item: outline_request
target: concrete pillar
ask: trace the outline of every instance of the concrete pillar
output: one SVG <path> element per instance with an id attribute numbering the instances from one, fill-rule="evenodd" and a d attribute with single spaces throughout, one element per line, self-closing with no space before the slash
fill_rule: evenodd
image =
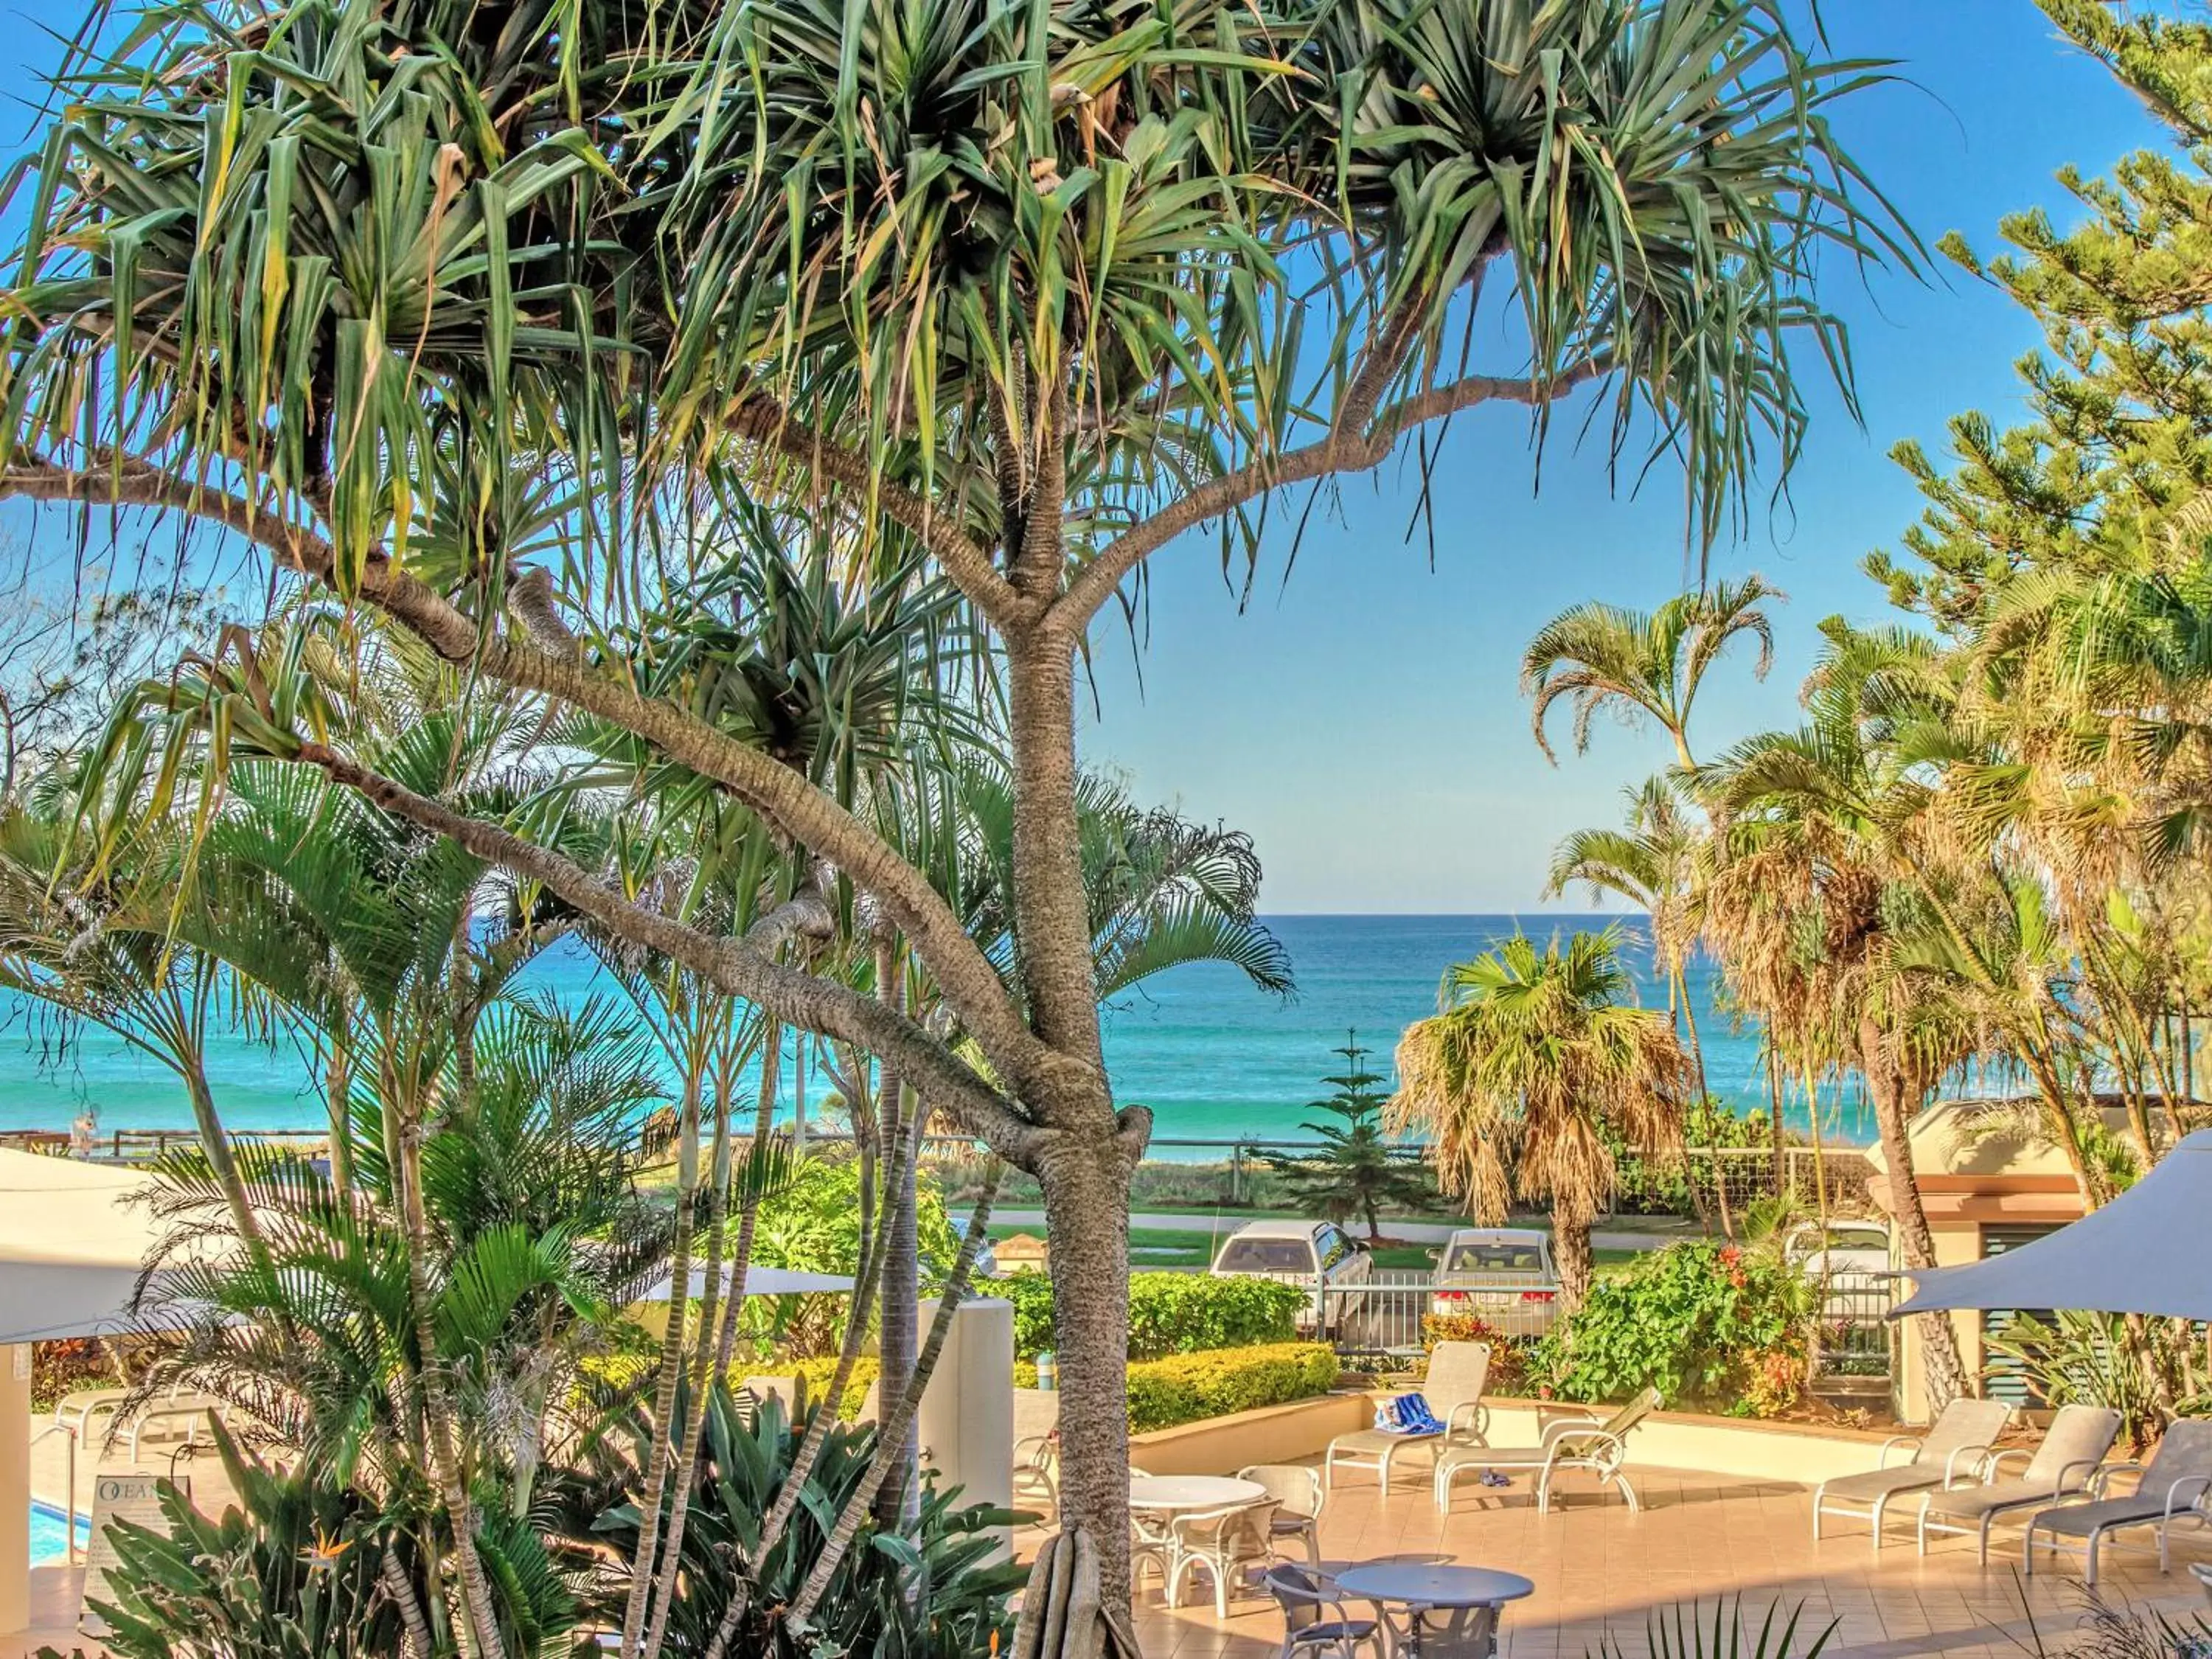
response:
<path id="1" fill-rule="evenodd" d="M 1010 1301 L 983 1297 L 965 1302 L 953 1315 L 951 1330 L 918 1409 L 918 1438 L 938 1470 L 940 1485 L 964 1488 L 963 1502 L 1008 1505 L 1012 1498 L 1013 1423 L 1013 1310 Z M 927 1331 L 937 1307 L 933 1301 L 922 1304 L 922 1328 Z"/>
<path id="2" fill-rule="evenodd" d="M 27 1344 L 0 1346 L 0 1633 L 21 1632 L 29 1628 L 29 1551 L 31 1394 L 32 1347 Z"/>

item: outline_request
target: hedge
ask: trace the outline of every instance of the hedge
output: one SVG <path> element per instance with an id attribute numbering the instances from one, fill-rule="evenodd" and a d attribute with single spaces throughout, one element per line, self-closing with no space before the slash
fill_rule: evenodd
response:
<path id="1" fill-rule="evenodd" d="M 1333 1349 L 1328 1345 L 1291 1342 L 1176 1355 L 1130 1364 L 1127 1372 L 1130 1431 L 1139 1433 L 1326 1394 L 1336 1382 L 1340 1369 Z"/>
<path id="2" fill-rule="evenodd" d="M 1131 1274 L 1129 1359 L 1146 1362 L 1167 1356 L 1291 1342 L 1296 1336 L 1296 1315 L 1307 1304 L 1310 1292 L 1297 1285 L 1266 1279 L 1224 1278 L 1173 1272 L 1147 1272 Z M 1017 1356 L 1025 1361 L 1054 1346 L 1050 1279 L 1042 1273 L 1022 1272 L 993 1287 L 1013 1303 Z"/>

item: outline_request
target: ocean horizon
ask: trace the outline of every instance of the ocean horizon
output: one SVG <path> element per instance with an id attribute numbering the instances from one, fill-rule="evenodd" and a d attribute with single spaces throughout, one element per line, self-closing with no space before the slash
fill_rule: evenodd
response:
<path id="1" fill-rule="evenodd" d="M 1106 1053 L 1117 1099 L 1153 1109 L 1156 1143 L 1300 1139 L 1307 1104 L 1328 1092 L 1319 1079 L 1339 1072 L 1348 1040 L 1365 1047 L 1369 1068 L 1389 1079 L 1392 1052 L 1405 1025 L 1435 1011 L 1445 969 L 1492 947 L 1519 927 L 1535 938 L 1618 924 L 1629 937 L 1642 1000 L 1663 1007 L 1664 985 L 1651 970 L 1645 930 L 1638 918 L 1547 912 L 1455 915 L 1291 914 L 1264 918 L 1289 952 L 1297 990 L 1287 1000 L 1261 994 L 1232 967 L 1207 963 L 1174 969 L 1109 1003 L 1104 1013 Z M 97 1108 L 102 1129 L 190 1128 L 192 1118 L 180 1084 L 161 1062 L 97 1027 L 66 1027 L 42 1006 L 0 993 L 0 1129 L 64 1129 L 87 1104 Z M 308 1057 L 289 1042 L 270 1042 L 234 1028 L 210 1036 L 209 1072 L 218 1109 L 232 1129 L 319 1129 L 325 1119 Z M 1687 975 L 1711 1094 L 1737 1110 L 1763 1109 L 1768 1103 L 1756 1029 L 1734 1021 L 1717 1004 L 1718 972 L 1701 958 Z M 567 1002 L 621 994 L 581 945 L 564 940 L 519 976 L 518 989 Z M 1856 1096 L 1845 1102 L 1823 1094 L 1822 1132 L 1843 1142 L 1871 1138 Z M 797 1069 L 787 1046 L 781 1118 L 787 1122 L 798 1109 Z M 827 1079 L 810 1067 L 806 1087 L 810 1117 L 832 1091 Z M 1808 1122 L 1802 1097 L 1785 1098 L 1784 1121 L 1802 1130 Z M 1206 1147 L 1160 1145 L 1160 1156 L 1203 1158 Z"/>

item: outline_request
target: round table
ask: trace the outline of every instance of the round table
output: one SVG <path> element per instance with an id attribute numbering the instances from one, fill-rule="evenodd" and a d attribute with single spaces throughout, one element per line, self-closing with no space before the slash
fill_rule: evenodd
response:
<path id="1" fill-rule="evenodd" d="M 1261 1501 L 1267 1496 L 1266 1488 L 1255 1481 L 1224 1477 L 1191 1476 L 1148 1476 L 1132 1479 L 1129 1502 L 1132 1509 L 1165 1513 L 1185 1512 L 1232 1508 Z"/>
<path id="2" fill-rule="evenodd" d="M 1335 1586 L 1343 1593 L 1383 1606 L 1389 1603 L 1406 1607 L 1408 1616 L 1404 1630 L 1395 1630 L 1396 1650 L 1413 1656 L 1421 1653 L 1423 1632 L 1440 1635 L 1449 1629 L 1455 1637 L 1455 1651 L 1494 1653 L 1496 1618 L 1503 1603 L 1532 1595 L 1534 1587 L 1530 1580 L 1519 1575 L 1491 1569 L 1442 1565 L 1378 1563 L 1350 1567 L 1335 1576 Z M 1432 1624 L 1426 1616 L 1433 1612 L 1461 1614 L 1475 1611 L 1476 1620 L 1454 1620 Z"/>

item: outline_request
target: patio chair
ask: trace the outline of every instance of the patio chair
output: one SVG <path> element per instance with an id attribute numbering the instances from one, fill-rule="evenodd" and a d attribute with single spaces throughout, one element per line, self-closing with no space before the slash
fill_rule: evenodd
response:
<path id="1" fill-rule="evenodd" d="M 1048 1516 L 1056 1508 L 1059 1452 L 1057 1431 L 1024 1437 L 1014 1443 L 1011 1492 L 1018 1508 L 1025 1498 L 1038 1500 Z"/>
<path id="2" fill-rule="evenodd" d="M 1246 1568 L 1267 1566 L 1273 1559 L 1270 1529 L 1276 1504 L 1271 1498 L 1229 1508 L 1173 1515 L 1169 1522 L 1174 1553 L 1166 1591 L 1167 1606 L 1178 1606 L 1184 1581 L 1194 1569 L 1203 1567 L 1212 1580 L 1217 1616 L 1226 1620 L 1232 1587 L 1240 1587 Z"/>
<path id="3" fill-rule="evenodd" d="M 1441 1453 L 1449 1447 L 1484 1443 L 1487 1410 L 1482 1401 L 1491 1357 L 1488 1344 L 1468 1342 L 1439 1342 L 1432 1351 L 1421 1393 L 1443 1427 L 1429 1432 L 1407 1432 L 1371 1428 L 1338 1436 L 1329 1443 L 1324 1457 L 1323 1487 L 1332 1488 L 1337 1467 L 1376 1469 L 1383 1493 L 1389 1492 L 1392 1461 L 1407 1445 L 1425 1445 Z"/>
<path id="4" fill-rule="evenodd" d="M 1594 1474 L 1601 1486 L 1617 1486 L 1632 1513 L 1640 1510 L 1638 1498 L 1624 1470 L 1626 1437 L 1662 1401 L 1656 1390 L 1647 1388 L 1601 1423 L 1594 1417 L 1557 1420 L 1547 1425 L 1536 1446 L 1501 1449 L 1476 1446 L 1449 1449 L 1438 1455 L 1433 1498 L 1437 1510 L 1449 1511 L 1453 1480 L 1466 1471 L 1520 1469 L 1535 1471 L 1538 1513 L 1547 1512 L 1552 1483 L 1557 1474 L 1570 1468 Z"/>
<path id="5" fill-rule="evenodd" d="M 1978 1534 L 1978 1559 L 1986 1564 L 1992 1525 L 2082 1492 L 2109 1455 L 2121 1426 L 2120 1413 L 2106 1407 L 2073 1403 L 2059 1409 L 2037 1449 L 2019 1448 L 1994 1454 L 1983 1466 L 1983 1484 L 1943 1488 L 1922 1495 L 1917 1529 L 1917 1551 L 1924 1556 L 1931 1533 Z M 2004 1467 L 2012 1459 L 2027 1459 L 2025 1469 L 2016 1478 L 2002 1478 Z"/>
<path id="6" fill-rule="evenodd" d="M 2081 1550 L 2085 1556 L 2084 1585 L 2095 1586 L 2100 1549 L 2109 1534 L 2144 1526 L 2155 1528 L 2160 1571 L 2170 1571 L 2170 1532 L 2176 1522 L 2206 1523 L 2203 1503 L 2212 1480 L 2212 1419 L 2183 1419 L 2169 1425 L 2148 1465 L 2129 1462 L 2106 1466 L 2091 1482 L 2086 1500 L 2065 1503 L 2039 1511 L 2030 1518 L 2022 1546 L 2027 1572 L 2034 1572 L 2036 1549 Z M 2139 1474 L 2135 1492 L 2124 1496 L 2108 1496 L 2111 1480 L 2128 1472 Z"/>
<path id="7" fill-rule="evenodd" d="M 1262 1486 L 1277 1505 L 1271 1528 L 1272 1539 L 1302 1538 L 1310 1567 L 1317 1574 L 1321 1566 L 1318 1525 L 1326 1495 L 1319 1472 L 1304 1465 L 1255 1465 L 1238 1469 L 1237 1479 L 1251 1480 Z"/>
<path id="8" fill-rule="evenodd" d="M 1828 1513 L 1870 1520 L 1874 1549 L 1882 1548 L 1887 1507 L 1896 1499 L 1936 1487 L 1948 1488 L 1972 1477 L 1980 1468 L 2010 1415 L 2011 1407 L 2000 1401 L 1954 1399 L 1923 1437 L 1893 1436 L 1881 1444 L 1876 1469 L 1830 1480 L 1814 1489 L 1813 1509 L 1813 1537 L 1821 1539 L 1823 1516 Z M 1893 1453 L 1908 1448 L 1912 1451 L 1909 1460 L 1893 1465 L 1888 1462 Z"/>
<path id="9" fill-rule="evenodd" d="M 1325 1656 L 1325 1659 L 1357 1659 L 1361 1646 L 1371 1646 L 1379 1659 L 1387 1653 L 1382 1628 L 1376 1620 L 1352 1619 L 1330 1582 L 1291 1565 L 1271 1568 L 1263 1582 L 1284 1613 L 1285 1633 L 1277 1659 L 1297 1659 L 1300 1655 Z"/>

